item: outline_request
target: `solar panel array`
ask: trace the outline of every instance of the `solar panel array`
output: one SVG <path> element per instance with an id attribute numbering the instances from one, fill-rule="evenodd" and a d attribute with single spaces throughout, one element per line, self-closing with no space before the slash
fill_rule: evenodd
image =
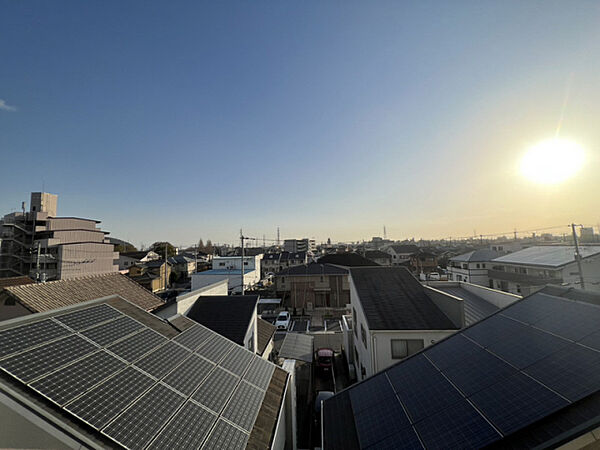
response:
<path id="1" fill-rule="evenodd" d="M 600 390 L 600 307 L 588 304 L 537 293 L 462 331 L 348 390 L 360 448 L 406 448 L 478 448 L 495 442 L 595 392 Z"/>
<path id="2" fill-rule="evenodd" d="M 66 411 L 120 445 L 129 449 L 161 448 L 244 448 L 261 406 L 275 366 L 197 323 L 171 340 L 107 304 L 101 304 L 0 331 L 0 368 Z"/>

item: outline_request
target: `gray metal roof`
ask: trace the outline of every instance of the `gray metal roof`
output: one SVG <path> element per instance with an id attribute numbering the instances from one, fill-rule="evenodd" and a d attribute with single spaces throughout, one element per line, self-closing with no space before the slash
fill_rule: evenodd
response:
<path id="1" fill-rule="evenodd" d="M 311 363 L 313 359 L 313 337 L 311 336 L 299 333 L 287 333 L 282 344 L 279 354 L 279 357 L 299 360 Z"/>
<path id="2" fill-rule="evenodd" d="M 439 290 L 463 299 L 464 303 L 465 325 L 468 326 L 473 324 L 489 316 L 498 310 L 499 308 L 491 303 L 461 287 L 435 287 Z"/>
<path id="3" fill-rule="evenodd" d="M 484 262 L 489 261 L 503 254 L 494 250 L 486 249 L 482 249 L 469 252 L 450 258 L 451 261 L 462 262 Z"/>
<path id="4" fill-rule="evenodd" d="M 575 250 L 574 246 L 535 246 L 493 259 L 493 262 L 512 264 L 528 265 L 550 267 L 559 267 L 575 261 Z M 580 246 L 580 252 L 583 258 L 596 255 L 600 255 L 600 246 Z"/>

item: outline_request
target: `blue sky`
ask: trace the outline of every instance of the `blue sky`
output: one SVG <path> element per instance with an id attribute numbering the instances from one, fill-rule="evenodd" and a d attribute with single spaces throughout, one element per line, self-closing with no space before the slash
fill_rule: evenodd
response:
<path id="1" fill-rule="evenodd" d="M 358 240 L 381 234 L 384 223 L 391 238 L 453 236 L 557 225 L 573 220 L 593 225 L 600 221 L 596 192 L 600 190 L 599 161 L 600 6 L 595 1 L 317 2 L 34 2 L 0 1 L 0 147 L 3 168 L 0 180 L 0 212 L 15 210 L 31 191 L 45 190 L 59 195 L 59 214 L 98 218 L 113 235 L 136 243 L 167 239 L 181 245 L 201 238 L 233 243 L 242 225 L 249 235 L 274 237 L 278 225 L 284 237 L 312 236 L 319 240 Z M 553 136 L 568 92 L 561 135 L 579 141 L 587 150 L 586 166 L 578 177 L 558 187 L 539 187 L 519 178 L 515 166 L 526 147 Z"/>

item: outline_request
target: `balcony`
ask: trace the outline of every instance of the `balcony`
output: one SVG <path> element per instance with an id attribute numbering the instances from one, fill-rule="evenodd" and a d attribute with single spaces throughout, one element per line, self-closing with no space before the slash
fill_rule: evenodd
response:
<path id="1" fill-rule="evenodd" d="M 562 284 L 562 278 L 549 277 L 545 277 L 526 274 L 513 272 L 509 272 L 489 269 L 488 272 L 488 277 L 492 279 L 532 285 L 557 284 Z"/>

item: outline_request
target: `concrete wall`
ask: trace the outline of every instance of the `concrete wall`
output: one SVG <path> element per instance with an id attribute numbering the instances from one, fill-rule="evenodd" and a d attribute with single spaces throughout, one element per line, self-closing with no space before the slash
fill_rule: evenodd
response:
<path id="1" fill-rule="evenodd" d="M 429 286 L 424 286 L 426 293 L 433 302 L 452 322 L 456 327 L 463 328 L 465 323 L 464 306 L 464 302 L 462 299 L 438 290 Z"/>
<path id="2" fill-rule="evenodd" d="M 11 301 L 9 296 L 5 294 L 0 294 L 0 321 L 6 320 L 27 315 L 31 314 L 31 311 L 30 311 L 19 303 L 15 301 L 15 303 L 11 305 Z"/>
<path id="3" fill-rule="evenodd" d="M 78 244 L 59 245 L 58 254 L 59 261 L 57 267 L 58 275 L 58 279 L 66 279 L 84 276 L 109 273 L 118 271 L 118 265 L 114 264 L 114 246 L 109 244 L 97 243 L 82 243 Z"/>
<path id="4" fill-rule="evenodd" d="M 228 280 L 225 279 L 204 287 L 178 296 L 175 303 L 157 312 L 156 315 L 163 318 L 168 318 L 177 314 L 186 315 L 195 302 L 200 296 L 219 295 L 228 295 Z"/>
<path id="5" fill-rule="evenodd" d="M 478 296 L 500 308 L 505 307 L 522 298 L 521 296 L 477 285 L 469 283 L 460 283 L 462 288 Z"/>
<path id="6" fill-rule="evenodd" d="M 257 320 L 258 316 L 257 315 L 257 310 L 255 306 L 253 314 L 244 339 L 244 344 L 245 348 L 255 353 L 258 347 L 258 339 Z"/>
<path id="7" fill-rule="evenodd" d="M 289 373 L 289 374 L 284 403 L 285 417 L 284 421 L 280 420 L 277 426 L 278 428 L 282 422 L 285 423 L 286 434 L 285 447 L 286 450 L 297 450 L 297 419 L 296 410 L 297 404 L 296 381 L 296 360 L 286 359 L 281 368 Z"/>

